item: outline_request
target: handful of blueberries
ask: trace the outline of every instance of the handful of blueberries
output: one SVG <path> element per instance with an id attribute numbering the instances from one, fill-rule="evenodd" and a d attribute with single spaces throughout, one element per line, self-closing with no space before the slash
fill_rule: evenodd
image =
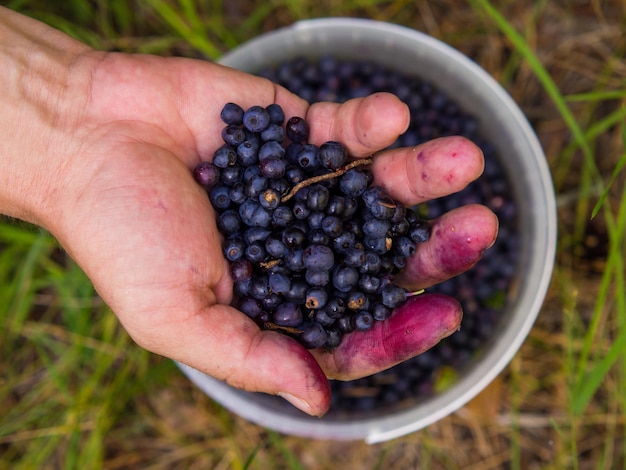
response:
<path id="1" fill-rule="evenodd" d="M 223 253 L 230 263 L 236 300 L 234 305 L 263 328 L 276 330 L 295 338 L 306 347 L 331 350 L 339 345 L 344 334 L 369 330 L 375 322 L 384 320 L 412 294 L 394 284 L 394 276 L 404 268 L 407 259 L 415 253 L 417 245 L 429 239 L 431 226 L 411 209 L 394 200 L 380 187 L 374 185 L 369 166 L 371 159 L 351 160 L 342 143 L 331 141 L 318 146 L 308 143 L 309 125 L 300 117 L 286 118 L 280 105 L 253 106 L 245 110 L 235 103 L 227 103 L 221 112 L 223 145 L 215 152 L 211 162 L 202 162 L 193 170 L 196 181 L 207 190 L 209 198 L 217 214 L 217 225 L 223 237 Z"/>

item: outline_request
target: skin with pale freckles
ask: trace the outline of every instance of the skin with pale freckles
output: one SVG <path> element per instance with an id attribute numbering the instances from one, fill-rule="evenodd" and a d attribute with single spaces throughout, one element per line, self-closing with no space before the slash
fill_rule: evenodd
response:
<path id="1" fill-rule="evenodd" d="M 311 415 L 323 415 L 331 404 L 328 377 L 351 379 L 375 373 L 418 354 L 458 329 L 462 316 L 458 302 L 448 297 L 424 295 L 409 301 L 388 320 L 368 332 L 350 334 L 333 354 L 306 350 L 294 340 L 276 332 L 260 330 L 250 319 L 230 306 L 234 287 L 222 249 L 214 213 L 206 194 L 193 180 L 192 170 L 200 160 L 209 160 L 221 143 L 220 109 L 229 101 L 243 106 L 281 104 L 287 116 L 304 116 L 311 125 L 311 142 L 342 141 L 355 159 L 376 153 L 373 169 L 375 181 L 386 187 L 393 197 L 409 206 L 457 191 L 481 174 L 483 163 L 481 151 L 465 138 L 453 137 L 430 142 L 414 148 L 379 151 L 393 143 L 409 124 L 408 108 L 393 95 L 381 93 L 340 104 L 318 103 L 312 105 L 264 79 L 204 61 L 98 52 L 38 22 L 0 7 L 0 61 L 7 73 L 0 74 L 0 123 L 5 135 L 0 141 L 0 213 L 35 223 L 50 231 L 90 278 L 96 289 L 137 343 L 150 351 L 174 359 L 243 389 L 278 394 Z M 434 221 L 433 237 L 413 255 L 400 281 L 407 287 L 423 288 L 470 268 L 494 241 L 498 226 L 494 215 L 485 207 L 469 206 L 455 210 Z"/>

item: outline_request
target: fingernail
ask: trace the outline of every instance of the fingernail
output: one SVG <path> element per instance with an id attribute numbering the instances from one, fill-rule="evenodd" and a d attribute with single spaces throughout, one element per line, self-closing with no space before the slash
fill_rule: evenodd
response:
<path id="1" fill-rule="evenodd" d="M 309 403 L 302 399 L 293 395 L 288 393 L 280 392 L 278 395 L 300 410 L 310 415 L 313 415 L 312 408 Z"/>

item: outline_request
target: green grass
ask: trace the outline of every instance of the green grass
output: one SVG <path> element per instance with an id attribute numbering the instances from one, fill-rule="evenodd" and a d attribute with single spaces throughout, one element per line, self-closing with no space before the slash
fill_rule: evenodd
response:
<path id="1" fill-rule="evenodd" d="M 626 248 L 626 83 L 624 79 L 626 41 L 609 28 L 623 29 L 626 19 L 618 1 L 605 2 L 606 12 L 548 2 L 431 1 L 423 2 L 368 0 L 333 1 L 273 0 L 265 3 L 179 0 L 110 0 L 47 2 L 40 0 L 12 0 L 6 5 L 44 21 L 93 46 L 105 49 L 215 59 L 228 50 L 261 33 L 301 19 L 325 16 L 361 16 L 402 24 L 427 31 L 481 61 L 519 101 L 544 143 L 559 202 L 559 244 L 555 272 L 544 310 L 528 340 L 500 380 L 483 394 L 498 407 L 495 415 L 484 410 L 480 401 L 424 430 L 385 444 L 314 442 L 269 432 L 226 412 L 187 382 L 171 362 L 146 352 L 133 343 L 82 272 L 45 231 L 14 220 L 0 220 L 0 469 L 79 468 L 276 468 L 442 468 L 449 469 L 528 468 L 626 468 L 626 286 L 623 254 Z M 550 43 L 548 24 L 560 29 L 558 45 L 573 53 L 583 48 L 591 59 L 600 53 L 599 67 L 581 72 L 577 63 Z M 575 42 L 590 31 L 597 31 L 597 43 Z"/>

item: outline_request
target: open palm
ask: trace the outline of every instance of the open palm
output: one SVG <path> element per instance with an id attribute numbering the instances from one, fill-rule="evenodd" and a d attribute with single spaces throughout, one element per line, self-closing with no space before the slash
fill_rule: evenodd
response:
<path id="1" fill-rule="evenodd" d="M 79 103 L 65 149 L 71 173 L 49 228 L 86 272 L 98 291 L 136 342 L 147 349 L 184 363 L 243 389 L 279 394 L 310 414 L 322 415 L 331 403 L 327 377 L 350 379 L 378 372 L 425 350 L 460 327 L 461 311 L 457 302 L 444 296 L 427 294 L 413 298 L 386 322 L 378 323 L 368 332 L 348 335 L 333 354 L 306 350 L 294 340 L 276 332 L 262 331 L 248 317 L 229 306 L 232 299 L 232 284 L 212 209 L 205 192 L 193 181 L 191 170 L 200 160 L 209 160 L 221 142 L 219 110 L 229 100 L 242 106 L 280 104 L 288 116 L 305 116 L 311 126 L 311 142 L 319 144 L 331 139 L 343 142 L 355 157 L 368 155 L 387 147 L 408 127 L 408 108 L 391 95 L 379 94 L 341 104 L 325 103 L 311 105 L 265 80 L 210 63 L 192 60 L 89 52 L 76 67 L 76 72 L 88 78 Z M 435 140 L 416 148 L 397 149 L 378 154 L 373 165 L 375 179 L 395 198 L 409 205 L 458 191 L 481 173 L 483 164 L 480 149 L 461 137 Z M 432 239 L 420 247 L 400 279 L 406 287 L 425 288 L 470 268 L 493 242 L 498 226 L 494 215 L 482 206 L 470 206 L 453 211 L 434 222 Z"/>

